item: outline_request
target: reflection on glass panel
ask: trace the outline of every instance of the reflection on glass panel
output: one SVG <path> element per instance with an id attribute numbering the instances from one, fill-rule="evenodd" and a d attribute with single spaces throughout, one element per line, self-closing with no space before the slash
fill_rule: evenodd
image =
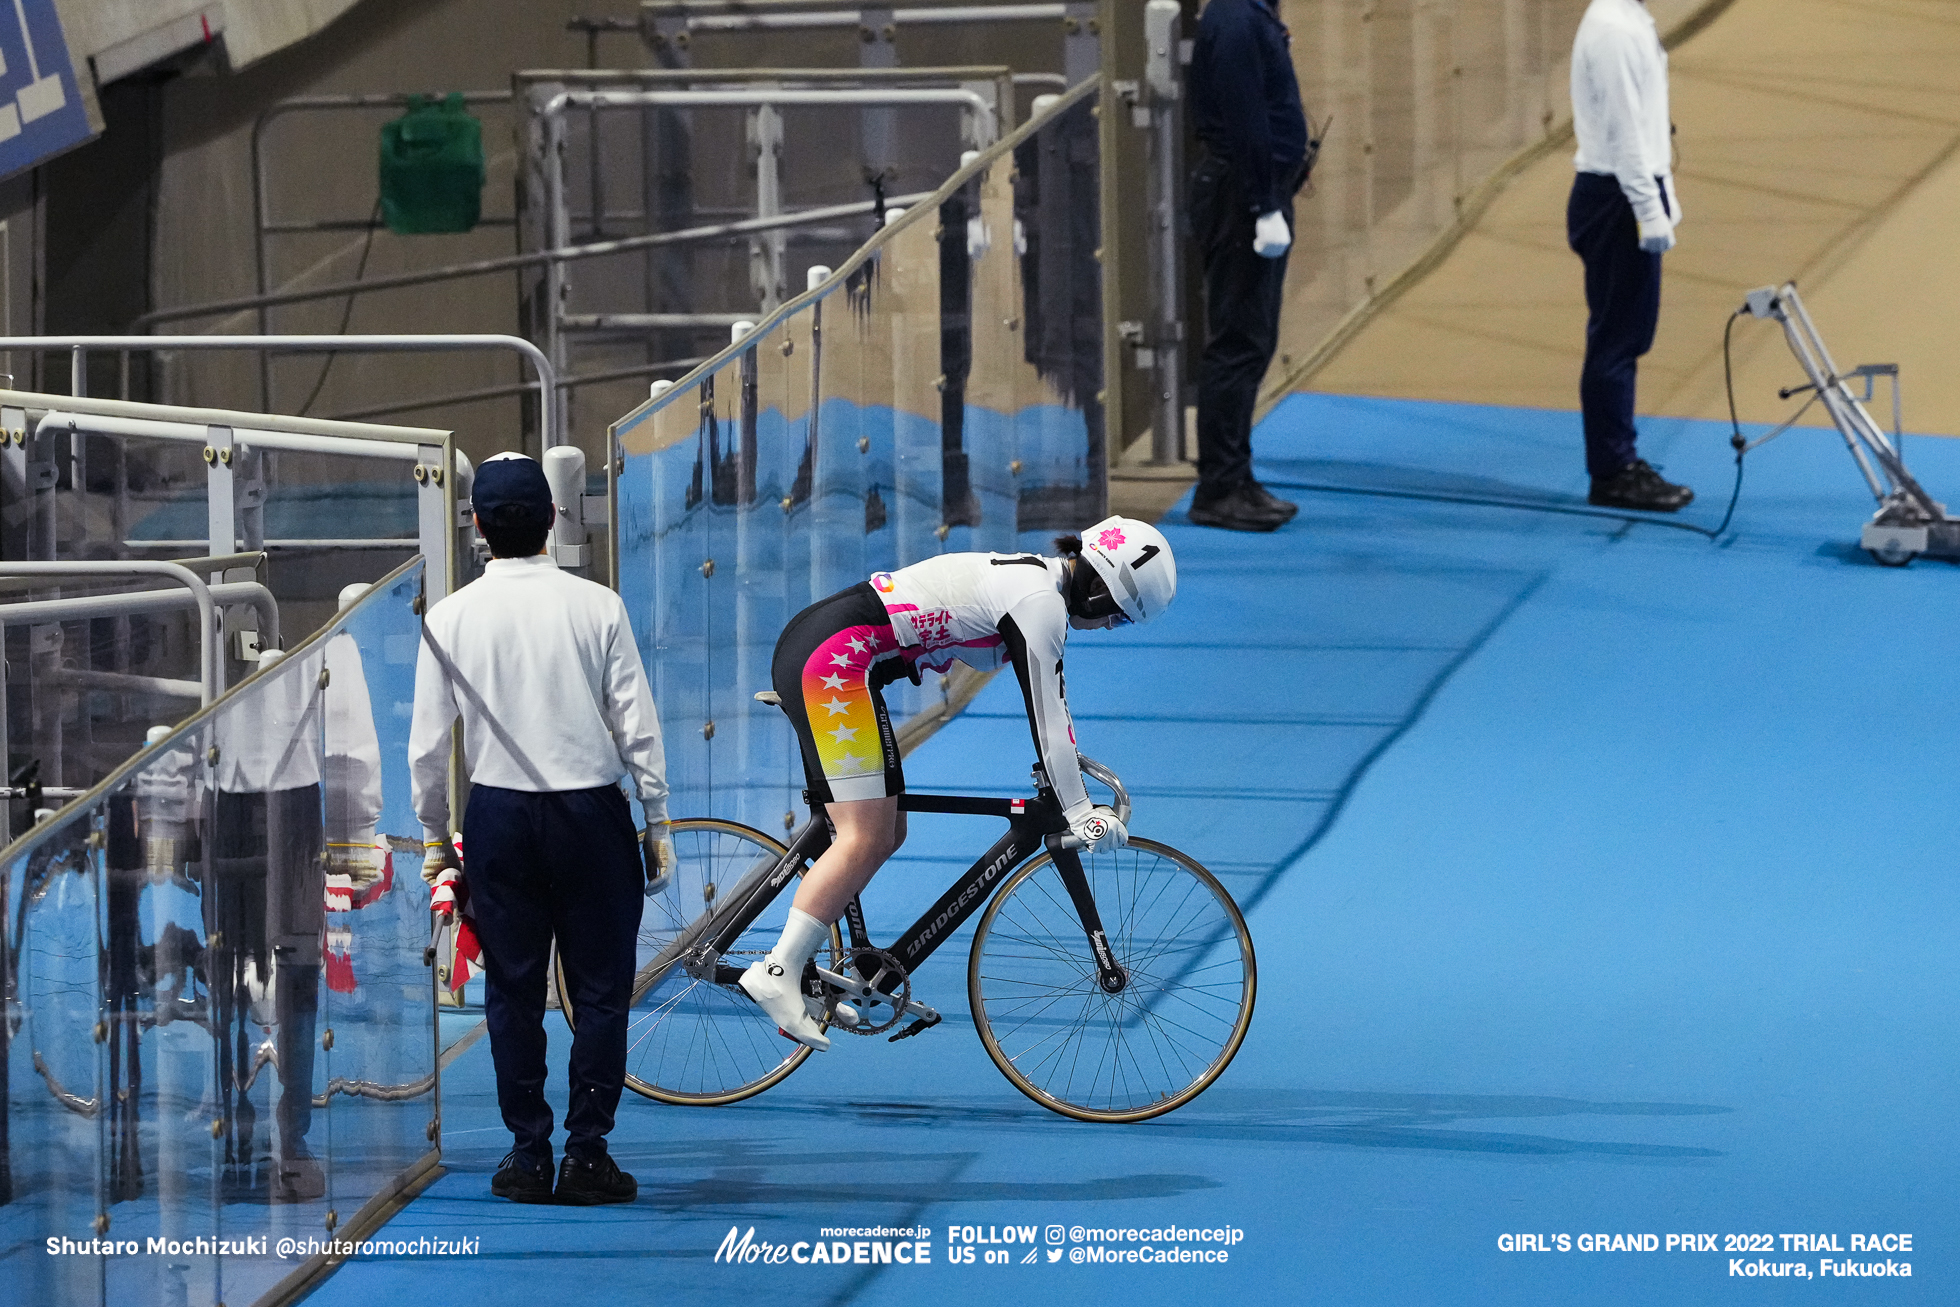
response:
<path id="1" fill-rule="evenodd" d="M 797 316 L 809 320 L 816 377 L 811 381 L 814 398 L 812 541 L 812 598 L 823 598 L 868 576 L 865 545 L 867 533 L 875 527 L 867 497 L 870 443 L 856 405 L 823 384 L 831 369 L 855 367 L 857 336 L 849 327 L 853 309 L 849 296 L 832 293 Z"/>
<path id="2" fill-rule="evenodd" d="M 893 232 L 876 260 L 881 268 L 881 297 L 873 297 L 872 312 L 887 323 L 891 365 L 890 399 L 893 447 L 893 505 L 897 565 L 903 566 L 940 553 L 944 546 L 938 529 L 942 523 L 942 350 L 945 343 L 941 310 L 941 228 L 933 213 L 925 212 Z"/>
<path id="3" fill-rule="evenodd" d="M 419 561 L 373 588 L 337 625 L 263 670 L 209 712 L 147 745 L 96 792 L 15 845 L 4 872 L 5 966 L 10 1003 L 7 1111 L 0 1171 L 11 1200 L 0 1206 L 5 1255 L 25 1280 L 22 1301 L 170 1303 L 254 1300 L 295 1268 L 261 1248 L 235 1249 L 212 1241 L 322 1236 L 427 1153 L 434 1081 L 433 1001 L 422 953 L 428 930 L 422 882 L 394 877 L 395 848 L 420 861 L 419 828 L 410 815 L 405 760 L 422 575 Z M 45 1256 L 42 1240 L 101 1236 L 121 1242 L 164 1240 L 164 1253 L 145 1257 Z"/>
<path id="4" fill-rule="evenodd" d="M 1018 531 L 1045 535 L 1088 525 L 1099 518 L 1104 500 L 1104 420 L 1102 397 L 1099 159 L 1093 100 L 1080 100 L 1054 115 L 1015 150 L 1015 226 L 1021 277 L 1023 358 L 1037 374 L 1044 394 L 1021 393 L 1017 419 Z M 1023 541 L 1024 547 L 1039 547 L 1040 537 Z"/>
<path id="5" fill-rule="evenodd" d="M 219 1229 L 224 1142 L 211 1127 L 219 1119 L 211 980 L 215 963 L 206 911 L 212 820 L 208 766 L 201 754 L 212 736 L 198 730 L 146 748 L 136 769 L 108 797 L 107 865 L 109 914 L 104 939 L 110 1033 L 108 1080 L 112 1088 L 108 1178 L 112 1238 L 161 1238 L 181 1245 L 154 1265 L 113 1258 L 105 1266 L 111 1300 L 143 1302 L 220 1296 L 220 1266 L 213 1247 L 197 1250 L 194 1241 Z"/>
<path id="6" fill-rule="evenodd" d="M 1010 159 L 998 159 L 965 184 L 942 209 L 942 352 L 946 365 L 944 493 L 948 551 L 988 550 L 1007 551 L 1017 548 L 1013 427 L 1016 373 L 1020 370 L 1019 295 Z"/>
<path id="7" fill-rule="evenodd" d="M 80 1248 L 72 1255 L 48 1256 L 40 1244 L 49 1234 L 84 1241 L 93 1238 L 103 1202 L 103 1045 L 93 1035 L 104 1014 L 99 985 L 97 942 L 102 901 L 102 870 L 89 841 L 103 819 L 99 806 L 75 813 L 44 833 L 40 843 L 5 866 L 7 995 L 6 1030 L 8 1083 L 4 1181 L 9 1201 L 0 1211 L 11 1296 L 22 1302 L 98 1302 L 102 1259 Z"/>
<path id="8" fill-rule="evenodd" d="M 434 1115 L 434 1007 L 423 953 L 428 937 L 427 892 L 420 878 L 421 828 L 413 813 L 406 758 L 421 621 L 413 605 L 422 588 L 419 566 L 372 590 L 324 645 L 323 776 L 327 860 L 321 990 L 323 1047 L 314 1078 L 314 1102 L 325 1106 L 332 1140 L 332 1201 L 342 1214 L 358 1207 L 430 1150 L 426 1126 Z"/>
<path id="9" fill-rule="evenodd" d="M 770 832 L 800 807 L 801 772 L 785 722 L 751 696 L 769 685 L 772 649 L 785 624 L 806 605 L 886 570 L 952 550 L 1038 548 L 1101 517 L 1104 497 L 1099 177 L 1094 94 L 1069 97 L 1022 139 L 965 168 L 928 204 L 895 220 L 816 299 L 752 336 L 711 371 L 617 423 L 620 585 L 661 710 L 675 816 L 727 816 Z M 942 686 L 897 683 L 884 691 L 896 722 L 939 702 Z"/>

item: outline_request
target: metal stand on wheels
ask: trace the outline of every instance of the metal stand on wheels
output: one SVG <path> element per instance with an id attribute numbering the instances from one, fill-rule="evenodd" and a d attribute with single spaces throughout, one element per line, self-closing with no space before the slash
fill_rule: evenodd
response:
<path id="1" fill-rule="evenodd" d="M 1879 507 L 1861 531 L 1860 544 L 1881 565 L 1903 567 L 1918 555 L 1960 559 L 1960 518 L 1950 517 L 1943 504 L 1933 499 L 1907 470 L 1902 455 L 1902 429 L 1898 364 L 1866 364 L 1839 373 L 1793 283 L 1763 288 L 1749 292 L 1744 306 L 1753 317 L 1777 321 L 1809 381 L 1778 392 L 1784 399 L 1813 390 L 1839 431 Z M 1891 378 L 1894 430 L 1889 437 L 1867 411 L 1877 377 Z M 1849 382 L 1863 380 L 1863 395 L 1854 393 Z"/>

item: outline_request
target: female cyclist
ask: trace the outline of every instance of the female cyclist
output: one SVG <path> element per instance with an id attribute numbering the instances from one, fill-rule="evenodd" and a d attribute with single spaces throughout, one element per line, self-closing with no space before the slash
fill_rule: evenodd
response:
<path id="1" fill-rule="evenodd" d="M 1082 535 L 1057 538 L 1058 559 L 1032 554 L 962 553 L 939 556 L 859 583 L 808 607 L 789 622 L 776 647 L 772 667 L 773 687 L 795 726 L 813 805 L 823 805 L 834 830 L 833 841 L 803 877 L 781 937 L 770 953 L 747 970 L 739 983 L 789 1037 L 820 1051 L 829 1044 L 818 1024 L 822 1005 L 802 992 L 803 970 L 846 907 L 905 839 L 905 817 L 898 807 L 904 776 L 881 688 L 904 676 L 917 684 L 922 671 L 945 673 L 956 660 L 983 671 L 1013 664 L 1022 691 L 1037 751 L 1073 834 L 1091 848 L 1108 839 L 1122 847 L 1128 835 L 1112 810 L 1091 804 L 1079 767 L 1074 733 L 1064 695 L 1063 656 L 1068 629 L 1105 629 L 1156 618 L 1174 599 L 1177 575 L 1169 543 L 1152 525 L 1112 516 Z M 855 1025 L 857 1012 L 839 1004 L 834 1017 L 840 1025 Z"/>

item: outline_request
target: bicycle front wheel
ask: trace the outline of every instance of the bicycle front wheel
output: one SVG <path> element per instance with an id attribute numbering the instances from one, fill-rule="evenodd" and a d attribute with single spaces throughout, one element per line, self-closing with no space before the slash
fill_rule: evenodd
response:
<path id="1" fill-rule="evenodd" d="M 766 954 L 780 934 L 792 898 L 789 885 L 731 945 L 714 978 L 696 978 L 674 959 L 660 961 L 676 939 L 707 918 L 751 869 L 773 866 L 787 850 L 779 841 L 744 825 L 718 819 L 683 819 L 670 824 L 678 862 L 669 886 L 646 901 L 637 943 L 637 967 L 629 1016 L 626 1087 L 657 1101 L 679 1105 L 717 1106 L 735 1102 L 766 1090 L 794 1071 L 813 1051 L 778 1034 L 775 1024 L 733 981 L 733 977 Z M 557 987 L 568 1024 L 577 1024 L 561 960 Z M 834 924 L 829 942 L 832 966 L 843 945 Z"/>
<path id="2" fill-rule="evenodd" d="M 1126 848 L 1080 856 L 1113 955 L 1128 977 L 1122 992 L 1106 994 L 1075 907 L 1049 854 L 1043 852 L 1008 879 L 980 917 L 969 959 L 969 1000 L 976 1027 L 989 1056 L 1010 1082 L 1031 1099 L 1065 1116 L 1095 1122 L 1135 1122 L 1169 1112 L 1196 1097 L 1222 1073 L 1241 1045 L 1254 1008 L 1257 970 L 1249 930 L 1229 894 L 1202 865 L 1166 845 L 1133 837 Z"/>

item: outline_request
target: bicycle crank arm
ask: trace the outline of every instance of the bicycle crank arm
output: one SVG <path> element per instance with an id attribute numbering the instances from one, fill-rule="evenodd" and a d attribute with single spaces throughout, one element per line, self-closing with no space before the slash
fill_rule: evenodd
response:
<path id="1" fill-rule="evenodd" d="M 892 995 L 876 989 L 871 982 L 849 977 L 818 967 L 817 975 L 828 986 L 843 991 L 843 997 L 865 1001 L 891 1003 Z M 942 1018 L 937 1011 L 915 1000 L 907 1000 L 899 1011 L 898 1016 L 925 1019 L 927 1027 L 938 1023 Z"/>
<path id="2" fill-rule="evenodd" d="M 849 977 L 818 966 L 816 970 L 818 976 L 826 985 L 843 992 L 845 997 L 890 1003 L 891 996 L 874 988 L 871 982 L 858 977 Z"/>

